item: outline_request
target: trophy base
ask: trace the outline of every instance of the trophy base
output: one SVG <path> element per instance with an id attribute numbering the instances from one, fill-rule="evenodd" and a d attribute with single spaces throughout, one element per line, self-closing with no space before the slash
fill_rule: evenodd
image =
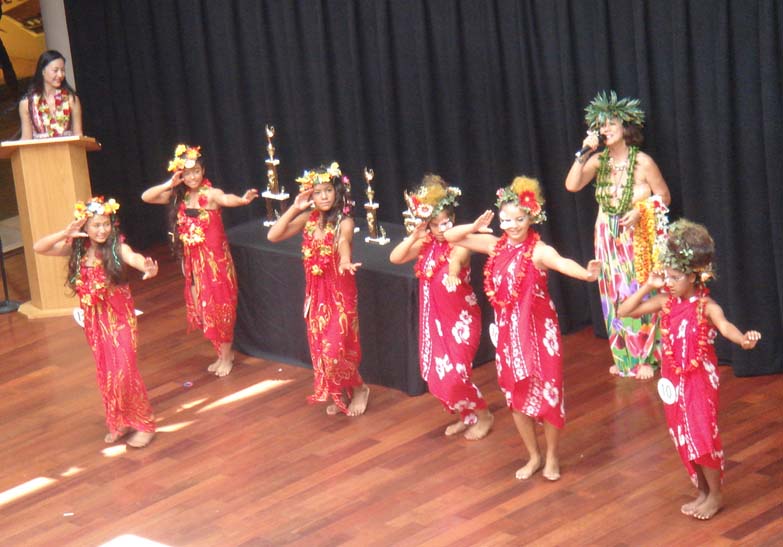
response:
<path id="1" fill-rule="evenodd" d="M 280 201 L 286 200 L 291 196 L 287 193 L 283 192 L 273 193 L 266 189 L 260 196 L 264 198 Z"/>
<path id="2" fill-rule="evenodd" d="M 389 243 L 390 239 L 384 236 L 378 237 L 371 237 L 367 236 L 366 238 L 365 236 L 365 242 L 380 245 L 385 245 Z"/>

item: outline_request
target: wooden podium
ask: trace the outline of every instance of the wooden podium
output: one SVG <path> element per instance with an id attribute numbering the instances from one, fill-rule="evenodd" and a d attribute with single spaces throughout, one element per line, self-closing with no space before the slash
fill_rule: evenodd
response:
<path id="1" fill-rule="evenodd" d="M 91 190 L 86 152 L 101 149 L 95 138 L 71 136 L 45 139 L 6 141 L 0 143 L 0 158 L 11 158 L 31 299 L 19 308 L 19 312 L 30 318 L 70 315 L 78 303 L 65 284 L 67 272 L 67 258 L 37 255 L 33 250 L 33 244 L 41 237 L 64 228 L 72 218 L 74 202 L 81 200 L 86 201 L 91 197 Z"/>

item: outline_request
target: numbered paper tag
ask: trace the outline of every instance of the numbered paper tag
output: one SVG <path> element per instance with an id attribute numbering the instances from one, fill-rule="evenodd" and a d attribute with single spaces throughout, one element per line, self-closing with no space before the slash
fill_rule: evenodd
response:
<path id="1" fill-rule="evenodd" d="M 489 326 L 489 333 L 491 341 L 495 347 L 497 347 L 498 335 L 498 328 L 496 323 L 491 323 Z"/>
<path id="2" fill-rule="evenodd" d="M 663 402 L 668 405 L 674 404 L 677 398 L 676 389 L 670 380 L 664 378 L 660 378 L 657 385 L 658 393 Z"/>

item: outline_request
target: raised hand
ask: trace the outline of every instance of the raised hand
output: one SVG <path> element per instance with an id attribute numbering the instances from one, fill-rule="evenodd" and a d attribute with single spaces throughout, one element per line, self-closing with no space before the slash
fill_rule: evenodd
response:
<path id="1" fill-rule="evenodd" d="M 753 349 L 761 338 L 761 333 L 755 330 L 751 330 L 744 333 L 742 342 L 740 344 L 743 349 L 748 350 Z"/>
<path id="2" fill-rule="evenodd" d="M 583 141 L 582 147 L 589 147 L 592 153 L 598 148 L 599 144 L 599 139 L 598 132 L 593 130 L 589 130 L 586 137 Z"/>
<path id="3" fill-rule="evenodd" d="M 601 260 L 593 259 L 588 262 L 586 269 L 588 272 L 588 276 L 587 281 L 593 281 L 597 280 L 600 271 L 601 265 Z"/>
<path id="4" fill-rule="evenodd" d="M 453 292 L 456 290 L 457 286 L 461 284 L 461 280 L 457 276 L 449 274 L 445 278 L 444 282 L 447 292 Z"/>
<path id="5" fill-rule="evenodd" d="M 489 225 L 494 217 L 494 213 L 490 210 L 487 210 L 474 221 L 473 226 L 473 232 L 484 233 L 492 233 L 492 230 Z"/>
<path id="6" fill-rule="evenodd" d="M 293 204 L 294 208 L 300 211 L 304 211 L 312 207 L 314 202 L 310 198 L 313 192 L 312 188 L 299 193 L 296 197 Z"/>
<path id="7" fill-rule="evenodd" d="M 183 183 L 184 183 L 183 172 L 183 170 L 177 170 L 174 174 L 171 179 L 171 189 L 173 189 L 177 186 Z"/>
<path id="8" fill-rule="evenodd" d="M 79 220 L 74 220 L 69 223 L 63 231 L 64 234 L 67 239 L 76 238 L 84 238 L 88 236 L 82 229 L 88 218 L 86 218 Z"/>
<path id="9" fill-rule="evenodd" d="M 358 268 L 361 267 L 362 263 L 356 263 L 344 262 L 346 263 L 341 262 L 338 266 L 338 273 L 341 275 L 347 272 L 354 275 Z"/>
<path id="10" fill-rule="evenodd" d="M 420 240 L 425 238 L 427 234 L 427 227 L 428 223 L 424 221 L 419 221 L 415 226 L 413 230 L 410 235 L 414 241 Z"/>
<path id="11" fill-rule="evenodd" d="M 158 263 L 150 257 L 145 257 L 144 262 L 143 268 L 144 274 L 141 280 L 146 280 L 156 276 L 158 272 Z"/>
<path id="12" fill-rule="evenodd" d="M 652 288 L 658 290 L 664 287 L 665 283 L 665 273 L 661 271 L 652 271 L 649 275 L 648 279 L 646 283 Z"/>
<path id="13" fill-rule="evenodd" d="M 249 204 L 255 199 L 259 197 L 259 193 L 257 189 L 250 189 L 245 192 L 241 198 L 245 205 Z"/>

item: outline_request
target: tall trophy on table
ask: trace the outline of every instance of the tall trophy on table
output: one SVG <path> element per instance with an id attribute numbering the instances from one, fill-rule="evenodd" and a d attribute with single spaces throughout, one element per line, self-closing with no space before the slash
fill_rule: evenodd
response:
<path id="1" fill-rule="evenodd" d="M 379 225 L 377 218 L 377 211 L 379 207 L 378 203 L 373 201 L 374 195 L 374 191 L 372 187 L 372 181 L 374 177 L 374 171 L 365 167 L 364 171 L 364 175 L 367 185 L 366 193 L 368 200 L 364 205 L 366 212 L 366 217 L 369 235 L 365 238 L 365 242 L 381 245 L 385 245 L 389 243 L 390 239 L 386 237 L 386 233 L 383 227 Z"/>
<path id="2" fill-rule="evenodd" d="M 289 197 L 284 188 L 279 186 L 279 180 L 277 170 L 280 160 L 274 157 L 275 148 L 272 142 L 275 132 L 275 128 L 266 124 L 265 129 L 268 142 L 266 149 L 269 157 L 265 159 L 267 170 L 267 188 L 261 195 L 265 199 L 266 207 L 266 219 L 264 222 L 264 226 L 268 227 L 273 225 L 286 208 L 286 201 Z"/>

